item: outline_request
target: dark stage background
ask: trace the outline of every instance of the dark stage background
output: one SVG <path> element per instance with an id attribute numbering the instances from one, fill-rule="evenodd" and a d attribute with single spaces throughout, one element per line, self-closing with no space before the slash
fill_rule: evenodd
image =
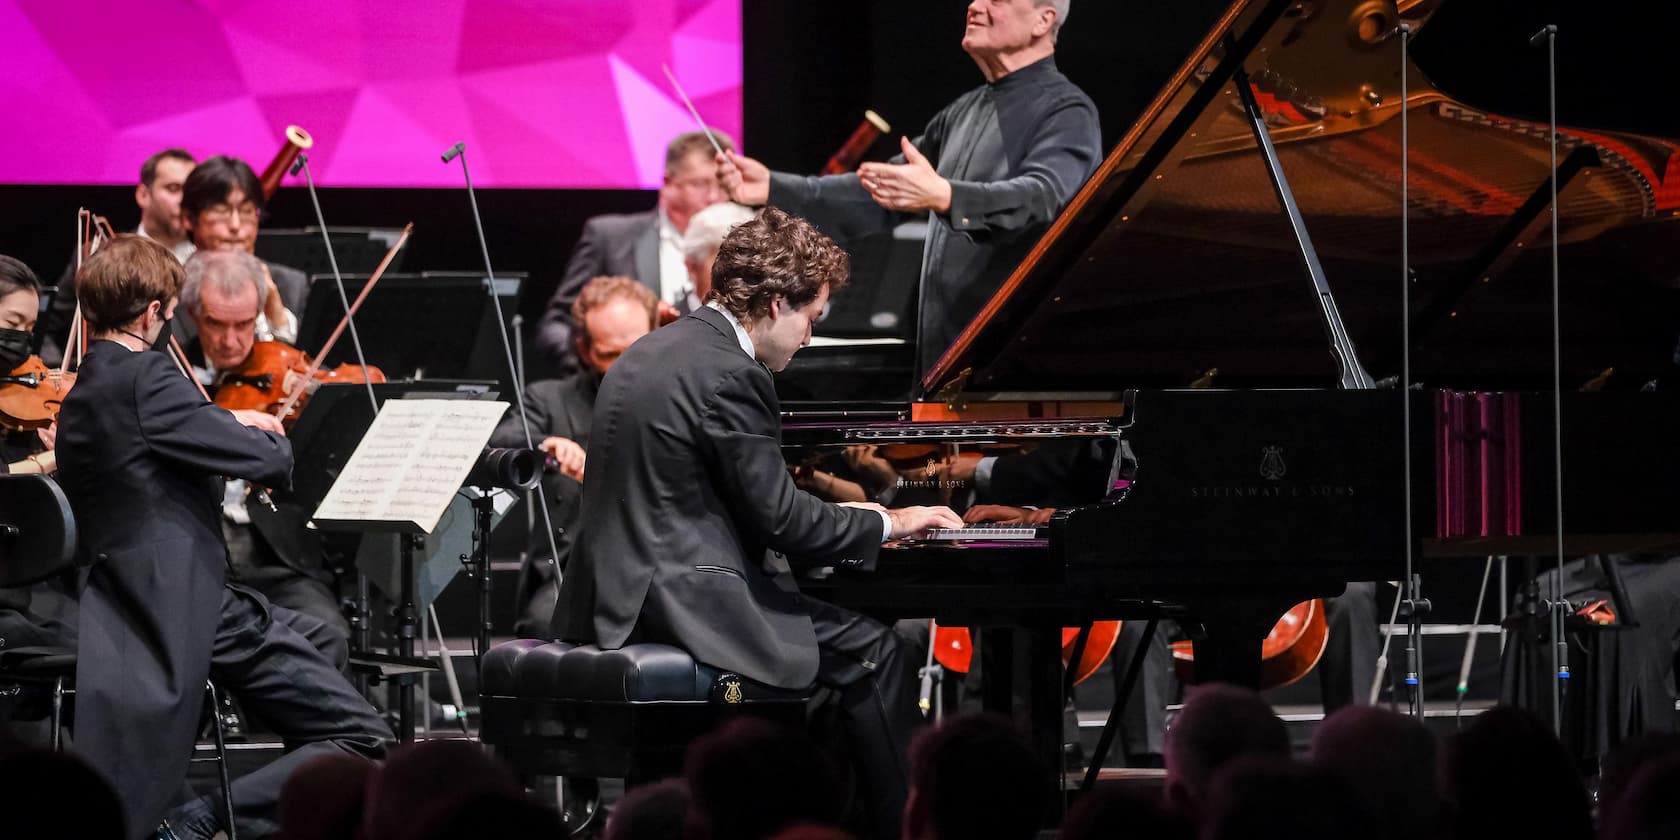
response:
<path id="1" fill-rule="evenodd" d="M 814 172 L 860 122 L 862 110 L 873 107 L 901 132 L 913 135 L 937 109 L 982 79 L 959 45 L 965 4 L 962 0 L 861 0 L 841 6 L 771 0 L 743 0 L 745 150 L 777 169 Z M 1634 45 L 1675 29 L 1645 21 L 1584 15 L 1565 4 L 1524 0 L 1447 2 L 1416 43 L 1416 56 L 1438 83 L 1472 104 L 1517 115 L 1543 115 L 1543 56 L 1521 43 L 1541 22 L 1560 18 L 1567 35 L 1560 59 L 1561 105 L 1566 122 L 1680 135 L 1673 109 L 1633 108 L 1595 85 L 1572 91 L 1572 79 L 1625 79 L 1633 87 L 1654 82 L 1668 53 Z M 1065 73 L 1090 94 L 1100 110 L 1105 145 L 1110 147 L 1225 5 L 1221 0 L 1077 0 L 1058 47 L 1058 60 Z M 536 322 L 585 219 L 598 213 L 646 210 L 655 200 L 650 191 L 482 190 L 479 195 L 496 270 L 530 274 L 519 305 L 528 327 Z M 451 189 L 324 189 L 321 196 L 327 221 L 333 226 L 398 226 L 416 223 L 403 270 L 479 270 L 481 262 L 465 194 Z M 22 258 L 50 281 L 61 273 L 73 249 L 71 219 L 81 205 L 107 215 L 122 230 L 138 223 L 130 187 L 6 186 L 0 186 L 0 251 Z M 300 227 L 315 223 L 307 196 L 292 178 L 270 204 L 267 227 Z M 1430 36 L 1449 16 L 1464 19 L 1457 35 Z M 873 157 L 885 157 L 896 149 L 896 137 L 880 142 Z M 27 114 L 13 124 L 26 131 Z M 267 159 L 250 161 L 260 171 Z"/>

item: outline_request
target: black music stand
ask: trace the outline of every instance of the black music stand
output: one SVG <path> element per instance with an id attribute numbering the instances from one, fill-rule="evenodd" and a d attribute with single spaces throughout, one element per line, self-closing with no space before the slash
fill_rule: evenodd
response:
<path id="1" fill-rule="evenodd" d="M 336 384 L 319 387 L 288 434 L 294 450 L 293 489 L 274 493 L 275 502 L 307 519 L 319 505 L 375 418 L 364 384 Z M 414 680 L 421 674 L 438 668 L 428 660 L 414 656 L 413 646 L 418 617 L 414 606 L 415 571 L 414 552 L 423 547 L 423 534 L 408 534 L 402 538 L 397 635 L 400 651 L 396 655 L 371 652 L 371 609 L 367 575 L 359 566 L 355 569 L 356 589 L 352 626 L 352 666 L 398 684 L 400 728 L 406 740 L 413 740 L 412 700 Z M 413 380 L 373 384 L 374 397 L 380 405 L 391 399 L 495 399 L 494 382 L 451 380 Z M 322 532 L 323 542 L 330 542 L 331 554 L 353 560 L 358 555 L 362 537 L 360 532 Z M 252 517 L 268 515 L 253 505 Z"/>
<path id="2" fill-rule="evenodd" d="M 332 265 L 320 227 L 311 226 L 297 229 L 264 229 L 259 232 L 255 245 L 255 255 L 266 261 L 296 268 L 311 276 L 326 275 L 330 280 Z M 375 270 L 389 248 L 397 242 L 403 231 L 399 228 L 328 227 L 327 232 L 341 272 L 352 274 L 366 274 Z M 388 271 L 399 271 L 407 250 L 397 252 Z"/>
<path id="3" fill-rule="evenodd" d="M 276 498 L 294 502 L 312 509 L 319 504 L 373 421 L 374 411 L 367 398 L 367 386 L 360 384 L 329 384 L 318 389 L 288 433 L 294 453 L 293 485 L 292 490 L 274 494 Z M 372 389 L 376 400 L 381 406 L 389 399 L 495 399 L 498 394 L 496 382 L 482 380 L 438 379 L 434 380 L 410 380 L 373 384 Z"/>
<path id="4" fill-rule="evenodd" d="M 925 221 L 901 224 L 890 232 L 863 237 L 847 244 L 854 281 L 832 296 L 828 312 L 814 329 L 818 335 L 842 338 L 898 338 L 913 342 L 917 335 L 917 300 L 927 229 Z"/>
<path id="5" fill-rule="evenodd" d="M 483 287 L 487 281 L 482 273 L 429 272 L 418 274 L 385 274 L 356 314 L 356 325 L 368 363 L 380 367 L 388 377 L 495 379 L 505 394 L 518 384 L 511 381 L 494 318 L 512 319 L 525 274 L 498 275 L 494 307 Z M 344 310 L 331 277 L 313 276 L 308 298 L 302 314 L 298 345 L 311 351 L 321 346 L 340 321 Z M 322 363 L 327 367 L 356 362 L 354 347 L 342 337 Z M 365 285 L 367 276 L 344 276 L 345 294 L 353 302 Z"/>

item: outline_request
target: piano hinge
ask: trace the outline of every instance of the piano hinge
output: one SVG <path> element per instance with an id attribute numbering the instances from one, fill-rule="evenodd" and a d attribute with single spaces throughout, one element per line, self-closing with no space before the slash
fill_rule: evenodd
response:
<path id="1" fill-rule="evenodd" d="M 973 368 L 965 368 L 939 390 L 935 396 L 935 401 L 945 404 L 947 408 L 954 412 L 960 412 L 966 410 L 967 406 L 966 401 L 961 398 Z"/>

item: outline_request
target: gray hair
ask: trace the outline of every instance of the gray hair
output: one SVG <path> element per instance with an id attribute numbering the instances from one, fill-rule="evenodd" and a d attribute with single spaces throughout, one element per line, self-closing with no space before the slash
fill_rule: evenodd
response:
<path id="1" fill-rule="evenodd" d="M 1050 31 L 1050 35 L 1054 43 L 1060 29 L 1067 19 L 1070 9 L 1071 0 L 1035 0 L 1034 4 L 1036 8 L 1052 7 L 1055 13 L 1055 18 Z"/>
<path id="2" fill-rule="evenodd" d="M 731 202 L 723 202 L 707 207 L 692 216 L 680 244 L 680 249 L 686 261 L 698 264 L 719 248 L 724 239 L 733 228 L 756 217 L 756 213 L 753 209 Z"/>
<path id="3" fill-rule="evenodd" d="M 193 253 L 184 266 L 185 280 L 179 294 L 180 303 L 196 316 L 202 313 L 202 287 L 207 284 L 224 294 L 237 294 L 241 286 L 250 285 L 256 292 L 257 308 L 260 313 L 266 293 L 263 264 L 256 257 L 243 251 L 231 250 L 201 250 Z"/>

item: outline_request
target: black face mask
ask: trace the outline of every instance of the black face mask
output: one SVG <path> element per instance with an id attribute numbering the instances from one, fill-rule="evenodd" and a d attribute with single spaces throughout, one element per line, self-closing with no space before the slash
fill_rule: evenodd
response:
<path id="1" fill-rule="evenodd" d="M 168 352 L 172 336 L 172 318 L 167 318 L 162 321 L 162 325 L 157 339 L 152 344 L 151 349 L 161 352 Z"/>
<path id="2" fill-rule="evenodd" d="M 22 364 L 30 355 L 31 332 L 17 329 L 0 329 L 0 373 L 8 373 Z"/>

